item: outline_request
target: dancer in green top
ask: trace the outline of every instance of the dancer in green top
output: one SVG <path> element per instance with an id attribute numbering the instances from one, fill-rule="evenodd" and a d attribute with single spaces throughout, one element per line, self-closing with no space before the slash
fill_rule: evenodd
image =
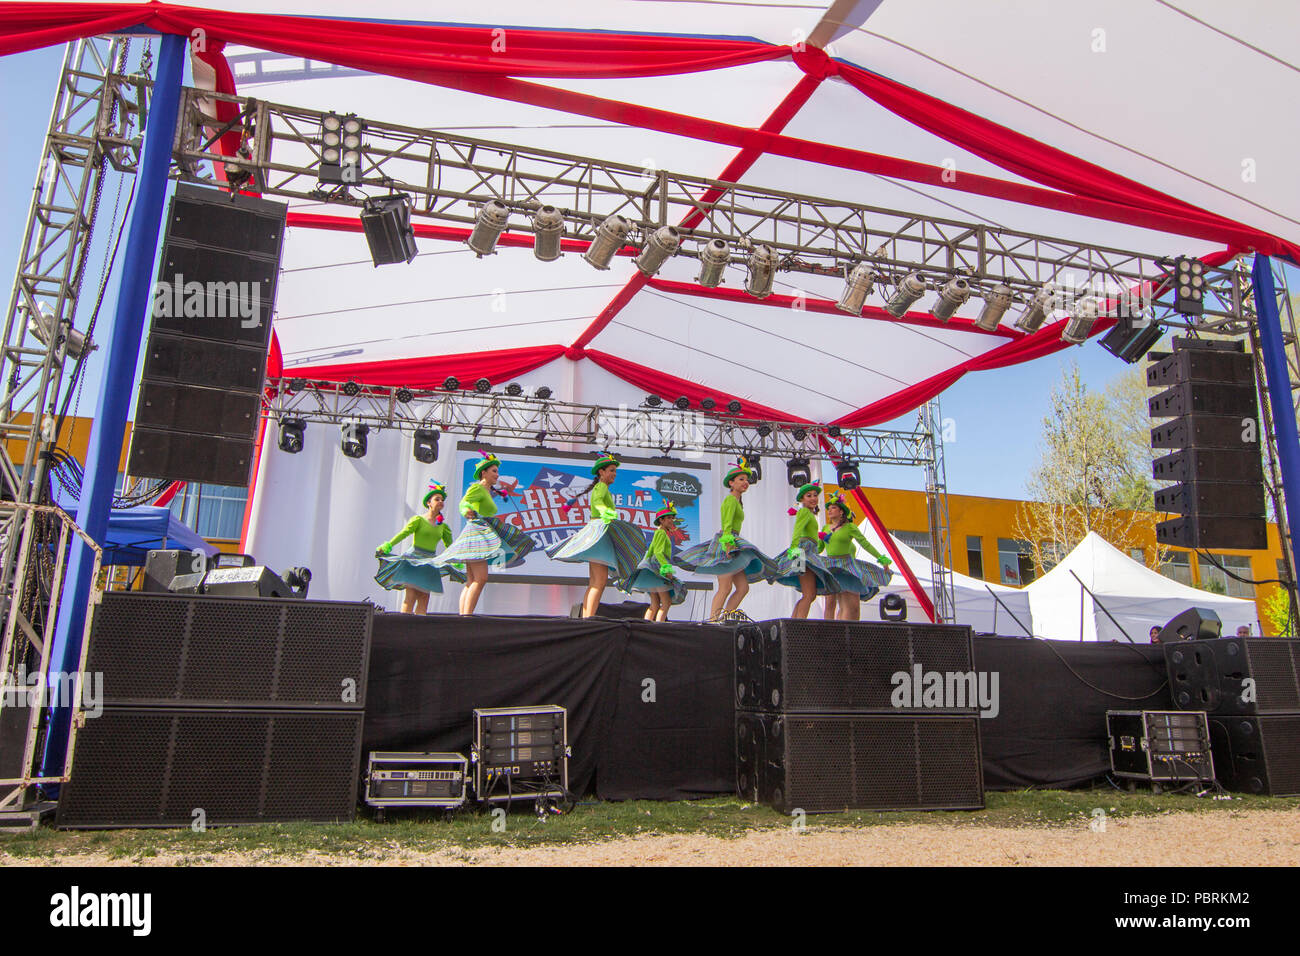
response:
<path id="1" fill-rule="evenodd" d="M 832 595 L 840 590 L 833 575 L 820 556 L 825 547 L 818 535 L 817 515 L 822 491 L 820 484 L 808 483 L 798 488 L 795 499 L 797 507 L 789 509 L 789 513 L 795 516 L 794 529 L 789 549 L 776 559 L 777 571 L 772 582 L 796 588 L 800 591 L 800 596 L 790 616 L 796 619 L 807 618 L 817 594 Z"/>
<path id="2" fill-rule="evenodd" d="M 649 621 L 665 621 L 671 605 L 680 603 L 685 599 L 686 586 L 674 572 L 673 543 L 685 540 L 685 533 L 676 527 L 677 515 L 675 504 L 669 503 L 655 514 L 656 531 L 643 558 L 623 589 L 627 591 L 643 591 L 650 594 L 651 603 L 644 617 Z"/>
<path id="3" fill-rule="evenodd" d="M 861 601 L 870 599 L 891 577 L 890 560 L 884 556 L 870 543 L 853 522 L 853 512 L 841 494 L 837 494 L 826 504 L 827 524 L 818 537 L 825 543 L 823 562 L 831 572 L 840 588 L 839 593 L 826 595 L 826 620 L 860 620 Z M 854 543 L 861 546 L 876 559 L 879 564 L 858 560 Z"/>
<path id="4" fill-rule="evenodd" d="M 380 570 L 375 576 L 376 581 L 388 589 L 404 588 L 402 613 L 426 614 L 430 593 L 443 593 L 441 577 L 445 574 L 458 581 L 464 581 L 464 576 L 457 568 L 437 566 L 434 561 L 438 545 L 448 546 L 452 540 L 451 528 L 444 521 L 442 512 L 446 496 L 445 486 L 432 480 L 422 502 L 426 510 L 425 514 L 413 516 L 396 536 L 378 547 L 375 553 L 380 562 Z M 413 548 L 400 555 L 392 555 L 394 545 L 413 535 Z"/>

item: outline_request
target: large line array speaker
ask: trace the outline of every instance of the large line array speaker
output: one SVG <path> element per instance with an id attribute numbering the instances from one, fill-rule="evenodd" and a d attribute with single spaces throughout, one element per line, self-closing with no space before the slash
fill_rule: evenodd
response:
<path id="1" fill-rule="evenodd" d="M 86 672 L 103 676 L 102 714 L 87 717 L 75 740 L 71 778 L 60 795 L 57 822 L 61 827 L 190 826 L 201 812 L 206 825 L 351 819 L 355 811 L 373 609 L 369 604 L 245 598 L 222 598 L 109 591 L 94 611 Z"/>
<path id="2" fill-rule="evenodd" d="M 851 809 L 970 809 L 984 806 L 976 675 L 973 669 L 973 634 L 969 627 L 922 624 L 796 620 L 785 619 L 738 626 L 735 633 L 735 695 L 737 710 L 737 788 L 742 797 L 768 804 L 782 811 L 829 812 Z M 933 700 L 921 693 L 921 686 L 954 689 L 956 697 L 940 692 Z"/>
<path id="3" fill-rule="evenodd" d="M 250 473 L 287 209 L 282 203 L 181 183 L 172 199 L 152 304 L 152 320 L 130 448 L 129 471 L 136 476 L 190 480 L 226 485 L 247 485 Z"/>
<path id="4" fill-rule="evenodd" d="M 1254 637 L 1180 642 L 1163 647 L 1174 704 L 1181 710 L 1202 710 L 1208 713 L 1215 770 L 1220 781 L 1227 789 L 1275 795 L 1300 795 L 1300 640 L 1265 637 Z"/>
<path id="5" fill-rule="evenodd" d="M 1156 510 L 1180 516 L 1157 524 L 1157 540 L 1165 545 L 1190 548 L 1264 549 L 1268 544 L 1253 356 L 1245 353 L 1243 343 L 1176 338 L 1173 353 L 1151 353 L 1152 363 L 1147 370 L 1147 385 L 1165 389 L 1149 401 L 1149 417 L 1168 420 L 1151 430 L 1151 447 L 1169 452 L 1153 462 L 1153 477 L 1178 483 L 1155 492 Z"/>

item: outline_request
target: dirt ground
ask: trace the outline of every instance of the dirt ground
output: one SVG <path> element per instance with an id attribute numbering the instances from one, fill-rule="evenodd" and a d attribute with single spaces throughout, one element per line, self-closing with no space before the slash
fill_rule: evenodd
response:
<path id="1" fill-rule="evenodd" d="M 111 858 L 103 854 L 60 855 L 52 859 L 6 859 L 0 843 L 0 863 L 27 865 L 365 865 L 750 866 L 965 865 L 1300 866 L 1300 810 L 1245 810 L 1209 814 L 1177 813 L 1100 821 L 1072 827 L 998 827 L 935 825 L 887 825 L 856 829 L 820 829 L 812 817 L 805 830 L 756 831 L 736 839 L 683 835 L 635 837 L 596 843 L 527 848 L 502 847 L 414 852 L 397 845 L 376 846 L 356 855 L 250 853 L 230 852 L 189 856 L 163 852 L 151 857 Z"/>

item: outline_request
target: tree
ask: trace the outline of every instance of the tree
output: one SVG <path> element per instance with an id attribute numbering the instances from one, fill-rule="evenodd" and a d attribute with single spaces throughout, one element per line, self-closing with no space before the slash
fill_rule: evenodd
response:
<path id="1" fill-rule="evenodd" d="M 1049 570 L 1092 531 L 1121 548 L 1146 547 L 1154 540 L 1153 489 L 1146 400 L 1148 392 L 1141 368 L 1134 368 L 1102 393 L 1091 391 L 1081 379 L 1077 365 L 1070 366 L 1050 395 L 1050 414 L 1044 418 L 1040 461 L 1026 483 L 1028 501 L 1016 513 L 1015 534 L 1024 541 L 1038 569 Z M 1147 558 L 1158 568 L 1167 549 L 1158 549 Z"/>

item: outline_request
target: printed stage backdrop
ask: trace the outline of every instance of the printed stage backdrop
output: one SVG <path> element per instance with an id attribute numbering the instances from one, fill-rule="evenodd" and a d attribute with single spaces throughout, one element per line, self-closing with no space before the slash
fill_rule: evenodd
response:
<path id="1" fill-rule="evenodd" d="M 545 550 L 567 538 L 591 520 L 590 507 L 585 494 L 566 512 L 561 509 L 568 499 L 579 495 L 593 480 L 590 470 L 597 456 L 554 451 L 483 446 L 501 459 L 498 487 L 508 490 L 509 498 L 494 497 L 499 509 L 498 516 L 527 532 L 537 547 L 520 566 L 493 573 L 495 579 L 505 581 L 513 579 L 535 583 L 586 583 L 587 566 L 553 561 L 546 556 Z M 690 537 L 678 549 L 688 548 L 716 531 L 716 497 L 711 466 L 703 462 L 623 458 L 611 490 L 621 518 L 643 530 L 647 547 L 654 532 L 653 515 L 670 501 L 676 505 L 680 525 Z M 479 448 L 463 442 L 457 444 L 458 487 L 449 490 L 454 496 L 447 513 L 456 531 L 463 524 L 455 505 L 473 480 L 473 468 L 482 457 Z"/>

